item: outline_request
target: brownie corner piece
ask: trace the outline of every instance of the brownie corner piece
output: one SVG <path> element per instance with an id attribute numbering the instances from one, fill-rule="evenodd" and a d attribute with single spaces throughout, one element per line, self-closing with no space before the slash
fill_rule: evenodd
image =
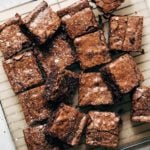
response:
<path id="1" fill-rule="evenodd" d="M 47 100 L 53 102 L 63 101 L 70 100 L 75 92 L 77 87 L 79 83 L 79 77 L 77 73 L 67 70 L 60 70 L 54 67 L 52 72 L 50 73 L 48 78 L 47 79 L 46 84 L 45 91 L 44 95 Z"/>
<path id="2" fill-rule="evenodd" d="M 43 82 L 42 76 L 40 71 L 37 65 L 35 57 L 33 56 L 33 52 L 31 51 L 29 51 L 15 56 L 10 59 L 6 60 L 3 61 L 3 66 L 9 81 L 11 86 L 15 93 L 18 93 L 23 91 L 33 86 Z"/>
<path id="3" fill-rule="evenodd" d="M 124 54 L 126 55 L 123 55 L 113 61 L 105 66 L 104 69 L 103 71 L 102 69 L 102 74 L 105 74 L 107 77 L 110 83 L 111 83 L 116 86 L 116 89 L 118 89 L 122 95 L 129 92 L 135 88 L 137 86 L 143 81 L 143 76 L 138 67 L 136 63 L 133 58 L 128 54 Z"/>
<path id="4" fill-rule="evenodd" d="M 23 130 L 25 142 L 26 142 L 28 149 L 29 150 L 59 150 L 59 147 L 56 147 L 48 143 L 47 139 L 46 138 L 45 133 L 46 125 L 38 125 L 40 126 L 29 127 Z"/>
<path id="5" fill-rule="evenodd" d="M 27 29 L 29 32 L 29 36 L 34 39 L 33 40 L 36 44 L 40 45 L 44 43 L 45 43 L 48 38 L 52 37 L 52 35 L 56 32 L 60 25 L 60 19 L 56 12 L 53 11 L 48 5 L 45 1 L 43 1 L 31 12 L 24 18 L 23 19 L 23 28 Z"/>
<path id="6" fill-rule="evenodd" d="M 95 17 L 93 12 L 89 5 L 86 3 L 88 3 L 86 0 L 86 2 L 82 0 L 81 2 L 75 3 L 68 7 L 62 10 L 62 12 L 66 10 L 63 17 L 62 18 L 62 23 L 63 23 L 70 38 L 74 39 L 74 38 L 82 35 L 93 31 L 97 29 L 98 29 L 98 24 Z M 87 4 L 84 4 L 85 3 Z"/>
<path id="7" fill-rule="evenodd" d="M 20 28 L 19 23 L 20 25 L 20 17 L 16 15 L 15 17 L 10 19 L 4 23 L 0 25 L 0 47 L 1 51 L 3 54 L 5 59 L 8 59 L 22 50 L 31 46 L 32 44 L 32 43 L 25 34 L 24 35 Z"/>
<path id="8" fill-rule="evenodd" d="M 120 117 L 115 114 L 116 113 L 108 112 L 102 112 L 90 111 L 89 114 L 90 119 L 89 123 L 87 127 L 86 136 L 86 144 L 90 145 L 106 147 L 115 148 L 118 146 L 119 140 L 119 131 L 120 121 Z"/>
<path id="9" fill-rule="evenodd" d="M 117 9 L 123 2 L 125 0 L 92 0 L 101 11 L 106 14 L 111 13 Z"/>
<path id="10" fill-rule="evenodd" d="M 149 87 L 143 86 L 139 87 L 138 86 L 134 92 L 132 99 L 132 115 L 131 117 L 132 121 L 141 122 L 150 122 L 150 85 Z"/>
<path id="11" fill-rule="evenodd" d="M 80 76 L 80 80 L 79 97 L 79 106 L 86 106 L 91 105 L 95 106 L 102 105 L 109 105 L 113 104 L 113 98 L 112 93 L 107 86 L 103 80 L 103 79 L 100 73 L 93 72 L 91 73 L 82 73 Z"/>
<path id="12" fill-rule="evenodd" d="M 119 50 L 129 52 L 141 52 L 142 50 L 141 45 L 142 47 L 142 41 L 143 23 L 143 17 L 141 16 L 113 16 L 110 20 L 110 34 L 109 41 L 110 49 L 115 50 Z"/>
<path id="13" fill-rule="evenodd" d="M 49 107 L 48 109 L 47 103 L 43 96 L 44 91 L 45 87 L 44 85 L 37 87 L 22 93 L 18 94 L 19 101 L 22 107 L 25 117 L 25 119 L 28 125 L 37 124 L 35 123 L 40 123 L 48 119 L 51 113 L 51 111 Z"/>
<path id="14" fill-rule="evenodd" d="M 107 63 L 111 61 L 111 57 L 109 53 L 109 50 L 107 46 L 103 31 L 100 30 L 98 31 L 81 36 L 75 39 L 74 42 L 76 49 L 79 61 L 82 68 L 85 69 L 93 67 Z"/>
<path id="15" fill-rule="evenodd" d="M 66 104 L 61 104 L 57 110 L 53 115 L 53 120 L 52 118 L 47 126 L 47 133 L 51 136 L 57 138 L 62 141 L 70 145 L 74 146 L 79 144 L 82 133 L 87 121 L 87 116 L 84 114 L 80 112 L 76 109 L 70 106 L 64 105 Z"/>

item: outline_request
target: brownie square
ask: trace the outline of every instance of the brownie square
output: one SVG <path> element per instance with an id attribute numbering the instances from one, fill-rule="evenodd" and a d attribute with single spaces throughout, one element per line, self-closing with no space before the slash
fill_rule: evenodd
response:
<path id="1" fill-rule="evenodd" d="M 98 29 L 98 23 L 97 23 L 93 12 L 89 5 L 87 0 L 83 0 L 79 1 L 66 8 L 65 8 L 57 13 L 61 15 L 59 16 L 63 16 L 62 18 L 62 22 L 64 25 L 67 31 L 70 38 L 74 39 L 74 38 L 82 35 L 93 31 L 94 30 Z"/>
<path id="2" fill-rule="evenodd" d="M 141 52 L 142 51 L 141 47 L 142 41 L 143 23 L 143 17 L 139 16 L 113 16 L 110 20 L 110 35 L 109 40 L 110 48 L 113 50 L 119 50 L 129 52 L 133 52 L 137 51 Z"/>
<path id="3" fill-rule="evenodd" d="M 75 62 L 75 56 L 74 52 L 71 47 L 68 41 L 67 42 L 67 38 L 63 33 L 59 33 L 54 39 L 50 46 L 47 47 L 49 48 L 44 50 L 38 51 L 36 51 L 37 58 L 39 61 L 37 62 L 41 63 L 41 65 L 46 73 L 47 77 L 49 75 L 53 67 L 55 66 L 61 70 L 69 66 Z"/>
<path id="4" fill-rule="evenodd" d="M 51 114 L 51 110 L 48 107 L 46 101 L 43 97 L 43 93 L 44 93 L 45 86 L 44 85 L 36 88 L 34 88 L 32 89 L 22 93 L 18 95 L 19 100 L 23 110 L 25 117 L 25 119 L 28 125 L 29 125 L 44 121 L 49 118 L 50 114 Z"/>
<path id="5" fill-rule="evenodd" d="M 68 70 L 59 71 L 57 68 L 53 68 L 52 72 L 50 73 L 48 78 L 47 79 L 46 84 L 45 91 L 44 95 L 47 100 L 52 102 L 56 102 L 70 100 L 74 94 L 79 83 L 79 78 L 77 73 L 72 72 Z"/>
<path id="6" fill-rule="evenodd" d="M 19 26 L 20 18 L 17 16 L 13 18 L 8 20 L 8 21 L 1 25 L 0 26 L 0 47 L 1 51 L 3 54 L 5 59 L 8 59 L 17 53 L 24 49 L 30 47 L 32 43 L 31 42 L 22 32 Z"/>
<path id="7" fill-rule="evenodd" d="M 41 126 L 29 127 L 23 130 L 24 136 L 28 149 L 29 150 L 59 150 L 59 148 L 54 146 L 50 145 L 46 139 L 45 134 L 45 125 L 39 125 Z"/>
<path id="8" fill-rule="evenodd" d="M 59 27 L 60 25 L 60 19 L 58 15 L 54 12 L 52 10 L 45 1 L 43 1 L 32 11 L 24 18 L 23 19 L 23 28 L 25 28 L 29 30 L 28 33 L 34 40 L 35 43 L 39 45 L 45 43 L 46 40 L 54 34 Z"/>
<path id="9" fill-rule="evenodd" d="M 79 60 L 82 68 L 84 69 L 93 67 L 99 65 L 107 63 L 111 60 L 111 57 L 110 57 L 108 48 L 106 44 L 105 38 L 103 32 L 104 31 L 98 31 L 96 32 L 84 35 L 75 39 L 74 42 L 76 49 L 78 57 Z"/>
<path id="10" fill-rule="evenodd" d="M 119 138 L 119 133 L 120 117 L 118 117 L 115 113 L 109 112 L 100 112 L 92 111 L 90 112 L 89 113 L 90 119 L 89 123 L 87 127 L 86 136 L 86 144 L 97 146 L 101 146 L 105 147 L 116 148 L 118 146 Z"/>
<path id="11" fill-rule="evenodd" d="M 74 108 L 73 107 L 62 104 L 61 104 L 59 108 L 57 110 L 53 115 L 48 125 L 47 126 L 47 132 L 50 136 L 55 137 L 68 144 L 73 146 L 79 144 L 81 136 L 82 133 L 87 121 L 87 116 L 84 114 L 83 114 Z"/>
<path id="12" fill-rule="evenodd" d="M 113 97 L 111 92 L 108 88 L 104 81 L 103 81 L 102 77 L 100 73 L 83 73 L 82 75 L 81 73 L 80 80 L 79 97 L 79 106 L 95 105 L 93 106 L 108 104 L 113 104 Z"/>
<path id="13" fill-rule="evenodd" d="M 4 69 L 8 77 L 9 83 L 10 81 L 11 86 L 15 93 L 17 93 L 25 90 L 29 88 L 42 82 L 42 77 L 40 71 L 38 67 L 35 59 L 32 52 L 31 51 L 29 52 L 25 52 L 14 57 L 10 59 L 6 60 L 3 61 L 3 63 Z"/>
<path id="14" fill-rule="evenodd" d="M 110 83 L 116 85 L 118 89 L 122 94 L 130 92 L 133 88 L 139 85 L 143 80 L 143 76 L 139 69 L 138 68 L 135 61 L 134 60 L 130 55 L 126 54 L 121 56 L 112 62 L 107 65 L 102 69 L 102 73 L 107 77 Z"/>
<path id="15" fill-rule="evenodd" d="M 132 119 L 133 121 L 144 122 L 150 122 L 150 87 L 141 86 L 143 87 L 138 87 L 135 91 L 133 95 L 132 102 Z"/>
<path id="16" fill-rule="evenodd" d="M 96 2 L 97 7 L 100 8 L 101 11 L 106 14 L 108 13 L 112 13 L 114 11 L 120 6 L 123 1 L 124 0 L 92 0 L 95 4 Z"/>

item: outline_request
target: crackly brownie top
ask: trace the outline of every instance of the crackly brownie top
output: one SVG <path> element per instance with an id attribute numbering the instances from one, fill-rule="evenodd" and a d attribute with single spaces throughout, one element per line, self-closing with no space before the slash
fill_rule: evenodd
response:
<path id="1" fill-rule="evenodd" d="M 79 104 L 80 106 L 87 105 L 95 105 L 108 104 L 112 104 L 113 102 L 113 100 L 111 92 L 108 88 L 106 84 L 104 82 L 102 78 L 100 73 L 82 73 L 80 77 L 80 81 L 79 98 Z"/>
<path id="2" fill-rule="evenodd" d="M 105 13 L 110 13 L 118 8 L 124 0 L 93 0 L 100 9 Z"/>
<path id="3" fill-rule="evenodd" d="M 110 21 L 110 39 L 109 37 L 110 48 L 114 50 L 132 51 L 141 51 L 142 36 L 143 26 L 143 17 L 141 16 L 113 16 Z"/>
<path id="4" fill-rule="evenodd" d="M 84 35 L 75 39 L 74 42 L 75 46 L 77 50 L 78 57 L 80 61 L 81 65 L 81 67 L 85 69 L 86 68 L 94 67 L 94 66 L 103 64 L 109 62 L 111 59 L 108 48 L 106 44 L 105 38 L 103 32 L 104 31 L 98 31 L 96 32 Z"/>
<path id="5" fill-rule="evenodd" d="M 41 125 L 39 126 L 26 128 L 23 132 L 24 132 L 25 141 L 26 141 L 28 149 L 31 150 L 52 150 L 54 147 L 49 144 L 46 140 L 45 135 L 45 125 Z M 54 148 L 57 150 L 59 150 L 59 148 Z"/>
<path id="6" fill-rule="evenodd" d="M 20 18 L 17 16 L 15 17 L 11 19 L 10 19 L 1 25 L 0 26 L 0 48 L 3 54 L 5 59 L 7 59 L 11 57 L 18 52 L 25 48 L 26 48 L 31 45 L 31 43 L 29 39 L 21 32 L 19 25 Z"/>
<path id="7" fill-rule="evenodd" d="M 56 31 L 60 25 L 60 19 L 55 12 L 52 11 L 52 10 L 45 1 L 41 2 L 36 8 L 23 19 L 24 24 L 26 24 L 29 29 L 36 37 L 37 38 L 39 38 L 39 42 L 42 44 L 43 43 L 47 40 L 47 38 L 53 35 Z"/>
<path id="8" fill-rule="evenodd" d="M 63 104 L 61 104 L 61 105 L 55 113 L 55 115 L 52 122 L 51 120 L 50 123 L 48 126 L 47 130 L 50 135 L 56 137 L 58 137 L 60 140 L 65 141 L 69 144 L 74 145 L 78 144 L 83 129 L 86 123 L 87 117 L 74 108 Z"/>
<path id="9" fill-rule="evenodd" d="M 132 101 L 133 109 L 134 111 L 143 110 L 149 110 L 150 112 L 150 87 L 146 87 L 142 86 L 144 87 L 138 87 L 135 92 L 132 99 L 133 99 Z"/>
<path id="10" fill-rule="evenodd" d="M 37 56 L 42 65 L 42 66 L 44 69 L 47 75 L 48 76 L 51 71 L 51 70 L 53 66 L 57 66 L 57 68 L 60 68 L 62 70 L 73 63 L 74 63 L 75 59 L 75 55 L 70 45 L 67 41 L 63 36 L 64 35 L 60 34 L 58 36 L 54 38 L 54 40 L 51 45 L 53 46 L 49 47 L 49 48 L 48 52 L 46 49 L 45 52 L 41 51 L 42 52 L 38 52 Z"/>
<path id="11" fill-rule="evenodd" d="M 25 89 L 32 86 L 37 84 L 41 82 L 42 82 L 42 77 L 40 71 L 38 67 L 35 59 L 32 52 L 30 50 L 29 52 L 25 52 L 16 56 L 11 59 L 10 59 L 3 61 L 3 65 L 6 73 L 8 77 L 10 83 L 14 91 L 17 93 L 24 90 Z"/>
<path id="12" fill-rule="evenodd" d="M 109 112 L 97 112 L 91 111 L 90 110 L 89 115 L 91 119 L 91 121 L 89 125 L 88 126 L 88 130 L 92 130 L 103 131 L 109 132 L 113 134 L 118 135 L 119 131 L 119 130 L 118 126 L 119 128 L 120 117 L 118 117 L 115 113 Z"/>
<path id="13" fill-rule="evenodd" d="M 90 7 L 87 7 L 87 5 L 88 5 L 86 1 L 85 2 L 87 4 L 84 4 L 84 0 L 80 2 L 81 4 L 83 1 L 83 5 L 84 6 L 86 7 L 81 7 L 80 7 L 76 9 L 76 5 L 72 5 L 71 9 L 65 8 L 70 11 L 67 11 L 68 14 L 67 14 L 62 17 L 62 21 L 65 26 L 68 33 L 71 38 L 73 39 L 78 36 L 82 35 L 86 33 L 88 33 L 96 29 L 98 29 L 98 23 L 97 23 L 93 12 Z M 73 8 L 73 12 L 71 11 Z M 82 3 L 81 5 L 82 6 Z M 75 10 L 77 11 L 74 11 Z"/>
<path id="14" fill-rule="evenodd" d="M 140 83 L 143 79 L 142 73 L 141 73 L 136 64 L 136 63 L 130 55 L 126 54 L 122 56 L 121 56 L 106 66 L 108 73 L 110 73 L 114 82 L 118 85 L 121 92 L 124 93 L 128 93 L 130 91 Z"/>
<path id="15" fill-rule="evenodd" d="M 49 118 L 50 112 L 51 112 L 50 109 L 48 109 L 46 101 L 43 97 L 43 94 L 45 87 L 44 85 L 30 90 L 29 90 L 18 95 L 18 97 L 22 106 L 24 114 L 25 114 L 25 117 L 28 124 L 31 124 L 38 121 L 43 121 L 45 119 Z"/>
<path id="16" fill-rule="evenodd" d="M 90 7 L 90 6 L 87 0 L 80 0 L 74 3 L 68 7 L 62 9 L 57 12 L 60 17 L 62 17 L 68 14 L 71 15 L 73 15 L 79 11 L 80 11 L 85 8 Z"/>

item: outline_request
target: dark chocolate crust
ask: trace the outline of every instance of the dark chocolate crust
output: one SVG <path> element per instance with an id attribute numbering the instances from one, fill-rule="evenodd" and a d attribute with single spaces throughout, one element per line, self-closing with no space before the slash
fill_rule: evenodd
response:
<path id="1" fill-rule="evenodd" d="M 111 57 L 110 56 L 108 47 L 107 47 L 103 31 L 100 30 L 89 34 L 84 35 L 75 39 L 74 42 L 76 49 L 78 57 L 78 58 L 80 62 L 81 67 L 84 69 L 90 68 L 95 66 L 100 65 L 107 63 L 111 61 Z"/>
<path id="2" fill-rule="evenodd" d="M 115 50 L 119 50 L 129 52 L 133 52 L 137 51 L 141 52 L 142 51 L 141 47 L 142 43 L 142 39 L 143 23 L 143 17 L 141 16 L 113 16 L 110 20 L 110 34 L 109 41 L 110 49 Z"/>
<path id="3" fill-rule="evenodd" d="M 146 122 L 150 122 L 150 87 L 141 86 L 143 87 L 138 87 L 135 91 L 133 95 L 132 102 L 132 119 L 133 121 Z"/>
<path id="4" fill-rule="evenodd" d="M 90 121 L 87 127 L 86 136 L 86 144 L 98 146 L 101 146 L 115 148 L 118 146 L 119 138 L 119 131 L 120 117 L 118 117 L 115 113 L 107 112 L 95 112 L 91 111 L 90 113 L 89 111 Z"/>
<path id="5" fill-rule="evenodd" d="M 79 97 L 79 106 L 83 106 L 92 105 L 96 106 L 99 105 L 113 104 L 113 97 L 111 91 L 110 91 L 105 83 L 102 78 L 100 73 L 84 73 L 80 75 L 80 80 Z"/>
<path id="6" fill-rule="evenodd" d="M 104 69 L 102 69 L 102 71 L 104 75 L 108 75 L 111 80 L 117 85 L 116 87 L 120 92 L 122 94 L 130 92 L 131 90 L 140 84 L 143 80 L 143 76 L 139 69 L 138 68 L 135 61 L 133 60 L 132 56 L 131 56 L 127 54 L 123 55 L 118 58 L 104 67 Z"/>
<path id="7" fill-rule="evenodd" d="M 52 37 L 52 35 L 56 32 L 60 25 L 60 19 L 57 14 L 58 13 L 53 12 L 52 10 L 45 1 L 43 1 L 30 13 L 24 18 L 23 19 L 22 23 L 22 27 L 29 31 L 27 31 L 27 34 L 31 37 L 29 38 L 33 38 L 33 41 L 37 43 L 36 44 L 40 45 L 45 43 L 48 38 Z"/>
<path id="8" fill-rule="evenodd" d="M 20 18 L 17 14 L 16 17 L 13 18 L 0 25 L 0 49 L 3 54 L 5 59 L 9 59 L 10 58 L 14 55 L 23 50 L 31 46 L 32 44 L 32 43 L 22 32 L 19 26 Z"/>
<path id="9" fill-rule="evenodd" d="M 48 46 L 48 48 L 38 51 L 40 50 L 35 49 L 35 53 L 37 57 L 39 63 L 40 63 L 44 70 L 47 76 L 49 75 L 52 70 L 53 67 L 55 66 L 61 70 L 62 70 L 69 66 L 75 62 L 75 54 L 71 47 L 69 42 L 67 41 L 67 37 L 63 34 L 65 33 L 60 32 L 59 34 L 54 37 L 53 41 L 49 41 L 51 42 L 51 45 Z"/>
<path id="10" fill-rule="evenodd" d="M 8 77 L 8 79 L 15 93 L 21 92 L 31 87 L 40 83 L 42 83 L 43 80 L 39 69 L 37 65 L 36 60 L 31 51 L 27 52 L 25 52 L 14 57 L 10 59 L 6 60 L 3 61 L 3 66 L 6 73 Z"/>
<path id="11" fill-rule="evenodd" d="M 79 112 L 79 111 L 72 107 L 62 104 L 61 104 L 59 108 L 58 108 L 56 112 L 54 112 L 53 118 L 52 118 L 47 126 L 47 133 L 52 136 L 55 137 L 56 137 L 62 141 L 65 142 L 70 145 L 75 145 L 79 144 L 80 138 L 87 121 L 87 117 L 86 115 Z"/>
<path id="12" fill-rule="evenodd" d="M 51 111 L 47 106 L 46 100 L 43 97 L 43 95 L 45 87 L 44 85 L 30 90 L 29 90 L 18 95 L 19 100 L 23 110 L 27 124 L 30 125 L 38 123 L 44 121 L 48 119 L 51 113 Z"/>
<path id="13" fill-rule="evenodd" d="M 45 134 L 45 127 L 47 126 L 43 125 L 39 125 L 41 126 L 30 127 L 23 130 L 24 136 L 28 149 L 29 150 L 59 150 L 59 147 L 56 147 L 49 144 L 46 139 Z"/>
<path id="14" fill-rule="evenodd" d="M 120 6 L 123 1 L 124 0 L 92 0 L 95 4 L 96 2 L 97 7 L 100 8 L 101 11 L 106 14 L 108 13 L 112 13 L 114 11 Z"/>
<path id="15" fill-rule="evenodd" d="M 78 74 L 70 71 L 68 70 L 60 71 L 56 68 L 54 67 L 52 72 L 50 73 L 48 78 L 47 79 L 46 84 L 45 91 L 44 95 L 46 100 L 53 102 L 61 101 L 70 100 L 74 93 L 75 93 L 77 86 L 78 88 L 79 81 Z"/>
<path id="16" fill-rule="evenodd" d="M 88 6 L 88 2 L 84 0 L 81 1 L 77 3 L 75 3 L 69 8 L 70 7 L 65 8 L 58 13 L 61 14 L 62 12 L 62 22 L 65 27 L 67 32 L 71 39 L 73 39 L 84 34 L 89 33 L 98 29 L 98 24 L 95 17 L 93 12 L 89 5 Z"/>

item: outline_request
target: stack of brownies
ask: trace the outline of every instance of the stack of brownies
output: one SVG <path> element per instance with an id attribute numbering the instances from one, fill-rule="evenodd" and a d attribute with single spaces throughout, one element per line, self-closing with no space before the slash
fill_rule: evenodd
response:
<path id="1" fill-rule="evenodd" d="M 21 18 L 18 14 L 13 18 L 9 20 L 0 26 L 0 48 L 4 57 L 3 65 L 13 90 L 17 95 L 25 116 L 25 119 L 29 127 L 24 130 L 24 136 L 29 150 L 40 150 L 65 149 L 80 144 L 82 135 L 85 134 L 85 140 L 86 144 L 90 145 L 115 148 L 118 146 L 119 138 L 119 128 L 121 121 L 120 117 L 116 113 L 112 112 L 96 110 L 91 110 L 87 113 L 80 112 L 80 108 L 89 107 L 99 108 L 100 105 L 110 106 L 119 101 L 122 96 L 127 93 L 132 93 L 132 113 L 131 118 L 133 121 L 150 122 L 150 87 L 139 86 L 144 79 L 134 60 L 128 52 L 142 52 L 141 46 L 142 40 L 143 17 L 137 16 L 111 16 L 111 13 L 121 5 L 122 0 L 92 0 L 104 15 L 109 14 L 110 18 L 109 23 L 109 39 L 107 44 L 104 36 L 104 32 L 99 23 L 97 22 L 93 12 L 87 0 L 79 0 L 79 1 L 57 12 L 53 12 L 46 2 L 44 1 L 25 17 Z M 72 103 L 74 96 L 78 90 L 78 104 L 75 109 Z M 121 55 L 113 57 L 112 52 L 120 53 Z"/>

